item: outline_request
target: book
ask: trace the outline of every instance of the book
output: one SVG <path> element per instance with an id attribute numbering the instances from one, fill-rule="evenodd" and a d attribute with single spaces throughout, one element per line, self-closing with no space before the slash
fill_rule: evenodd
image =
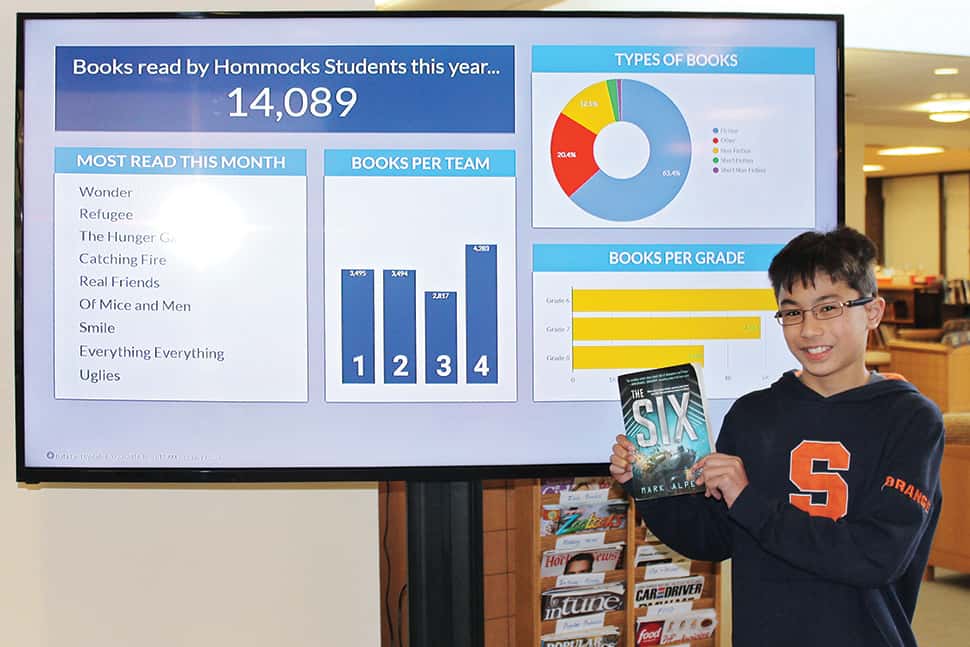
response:
<path id="1" fill-rule="evenodd" d="M 628 487 L 635 499 L 642 500 L 704 491 L 704 487 L 697 485 L 689 469 L 698 460 L 714 451 L 700 366 L 689 363 L 619 375 L 618 381 L 625 434 L 635 447 L 637 454 L 632 466 L 633 478 Z"/>

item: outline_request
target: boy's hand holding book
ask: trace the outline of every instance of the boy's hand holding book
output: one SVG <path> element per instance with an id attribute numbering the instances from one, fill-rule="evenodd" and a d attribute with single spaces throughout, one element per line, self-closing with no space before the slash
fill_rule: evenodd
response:
<path id="1" fill-rule="evenodd" d="M 730 509 L 741 492 L 749 483 L 742 460 L 736 456 L 720 453 L 713 453 L 703 458 L 689 469 L 695 474 L 695 482 L 699 485 L 705 485 L 705 496 L 724 501 Z"/>
<path id="2" fill-rule="evenodd" d="M 721 453 L 711 453 L 687 469 L 695 475 L 695 484 L 705 486 L 705 496 L 725 501 L 728 507 L 732 506 L 737 497 L 749 483 L 743 463 L 739 457 Z M 636 451 L 632 442 L 624 434 L 616 435 L 616 441 L 612 448 L 610 467 L 611 476 L 619 483 L 624 483 L 632 479 L 632 463 L 636 457 Z"/>

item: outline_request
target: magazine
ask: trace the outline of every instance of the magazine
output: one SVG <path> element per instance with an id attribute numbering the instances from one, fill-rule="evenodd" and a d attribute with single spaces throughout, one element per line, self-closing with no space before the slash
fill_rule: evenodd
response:
<path id="1" fill-rule="evenodd" d="M 583 631 L 558 634 L 549 634 L 541 636 L 540 647 L 618 647 L 620 643 L 620 632 L 617 626 L 610 625 L 600 628 Z"/>
<path id="2" fill-rule="evenodd" d="M 652 647 L 656 645 L 669 645 L 675 642 L 702 640 L 712 637 L 717 625 L 716 609 L 708 608 L 688 611 L 684 613 L 664 618 L 651 618 L 645 617 L 637 618 L 636 622 L 635 643 L 636 647 Z"/>
<path id="3" fill-rule="evenodd" d="M 642 500 L 703 491 L 703 486 L 697 486 L 689 469 L 699 459 L 713 451 L 713 441 L 707 414 L 707 405 L 703 391 L 701 368 L 695 364 L 681 364 L 668 367 L 641 371 L 619 376 L 618 380 L 625 433 L 638 452 L 633 465 L 633 479 L 628 487 L 635 499 Z"/>
<path id="4" fill-rule="evenodd" d="M 575 616 L 624 610 L 625 606 L 625 585 L 621 582 L 609 584 L 581 587 L 555 588 L 542 592 L 542 600 L 541 617 L 542 621 L 558 620 Z"/>
<path id="5" fill-rule="evenodd" d="M 693 601 L 701 598 L 705 581 L 703 575 L 693 575 L 693 576 L 641 582 L 635 585 L 634 605 L 636 608 L 656 604 L 666 604 Z"/>
<path id="6" fill-rule="evenodd" d="M 622 568 L 622 558 L 625 542 L 616 542 L 596 547 L 564 550 L 548 550 L 543 552 L 541 564 L 541 577 L 548 577 L 576 573 L 596 573 Z"/>
<path id="7" fill-rule="evenodd" d="M 599 504 L 571 506 L 564 506 L 553 504 L 543 505 L 540 527 L 540 536 L 559 536 L 578 533 L 621 529 L 626 527 L 627 509 L 627 499 L 615 499 Z"/>

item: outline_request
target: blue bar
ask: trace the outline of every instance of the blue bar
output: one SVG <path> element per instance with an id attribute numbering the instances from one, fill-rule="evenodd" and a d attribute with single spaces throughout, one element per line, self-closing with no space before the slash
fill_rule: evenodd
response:
<path id="1" fill-rule="evenodd" d="M 457 292 L 436 292 L 425 292 L 425 345 L 426 383 L 457 384 Z"/>
<path id="2" fill-rule="evenodd" d="M 383 305 L 384 383 L 394 383 L 415 384 L 417 375 L 416 351 L 416 279 L 414 270 L 405 269 L 401 270 L 383 270 Z"/>
<path id="3" fill-rule="evenodd" d="M 675 73 L 712 74 L 786 74 L 815 75 L 815 49 L 800 47 L 729 47 L 601 46 L 538 46 L 533 46 L 532 68 L 535 73 Z"/>
<path id="4" fill-rule="evenodd" d="M 515 150 L 449 149 L 327 149 L 324 153 L 324 171 L 326 176 L 369 176 L 452 177 L 515 177 Z"/>
<path id="5" fill-rule="evenodd" d="M 55 97 L 55 130 L 60 131 L 151 132 L 306 132 L 515 133 L 515 47 L 503 45 L 370 45 L 56 46 Z M 321 35 L 322 39 L 348 38 L 335 32 Z M 408 37 L 421 39 L 420 32 Z"/>
<path id="6" fill-rule="evenodd" d="M 465 251 L 466 293 L 466 333 L 467 339 L 466 374 L 468 383 L 498 384 L 498 368 L 497 255 L 497 246 L 490 244 L 466 245 Z"/>
<path id="7" fill-rule="evenodd" d="M 533 272 L 672 272 L 767 271 L 772 259 L 782 248 L 781 244 L 697 245 L 660 244 L 656 245 L 562 244 L 533 244 Z"/>
<path id="8" fill-rule="evenodd" d="M 375 384 L 375 317 L 374 294 L 374 271 L 367 269 L 341 270 L 341 306 L 342 384 Z"/>
<path id="9" fill-rule="evenodd" d="M 219 175 L 306 176 L 306 151 L 302 149 L 208 149 L 176 148 L 118 148 L 96 147 L 57 147 L 55 151 L 55 173 L 63 173 L 148 175 Z"/>

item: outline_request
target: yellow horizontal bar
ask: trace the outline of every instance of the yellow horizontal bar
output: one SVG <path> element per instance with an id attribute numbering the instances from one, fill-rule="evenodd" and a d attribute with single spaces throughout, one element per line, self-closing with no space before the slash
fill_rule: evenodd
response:
<path id="1" fill-rule="evenodd" d="M 722 339 L 761 339 L 760 317 L 617 317 L 613 318 L 583 317 L 573 319 L 573 339 L 582 341 L 601 340 L 679 340 Z"/>
<path id="2" fill-rule="evenodd" d="M 773 311 L 778 308 L 772 289 L 753 289 L 579 289 L 573 290 L 573 312 L 682 312 L 686 311 L 705 312 L 728 311 Z"/>
<path id="3" fill-rule="evenodd" d="M 704 347 L 699 345 L 684 345 L 680 346 L 573 346 L 573 369 L 646 369 L 691 362 L 695 362 L 703 365 L 704 355 Z"/>

